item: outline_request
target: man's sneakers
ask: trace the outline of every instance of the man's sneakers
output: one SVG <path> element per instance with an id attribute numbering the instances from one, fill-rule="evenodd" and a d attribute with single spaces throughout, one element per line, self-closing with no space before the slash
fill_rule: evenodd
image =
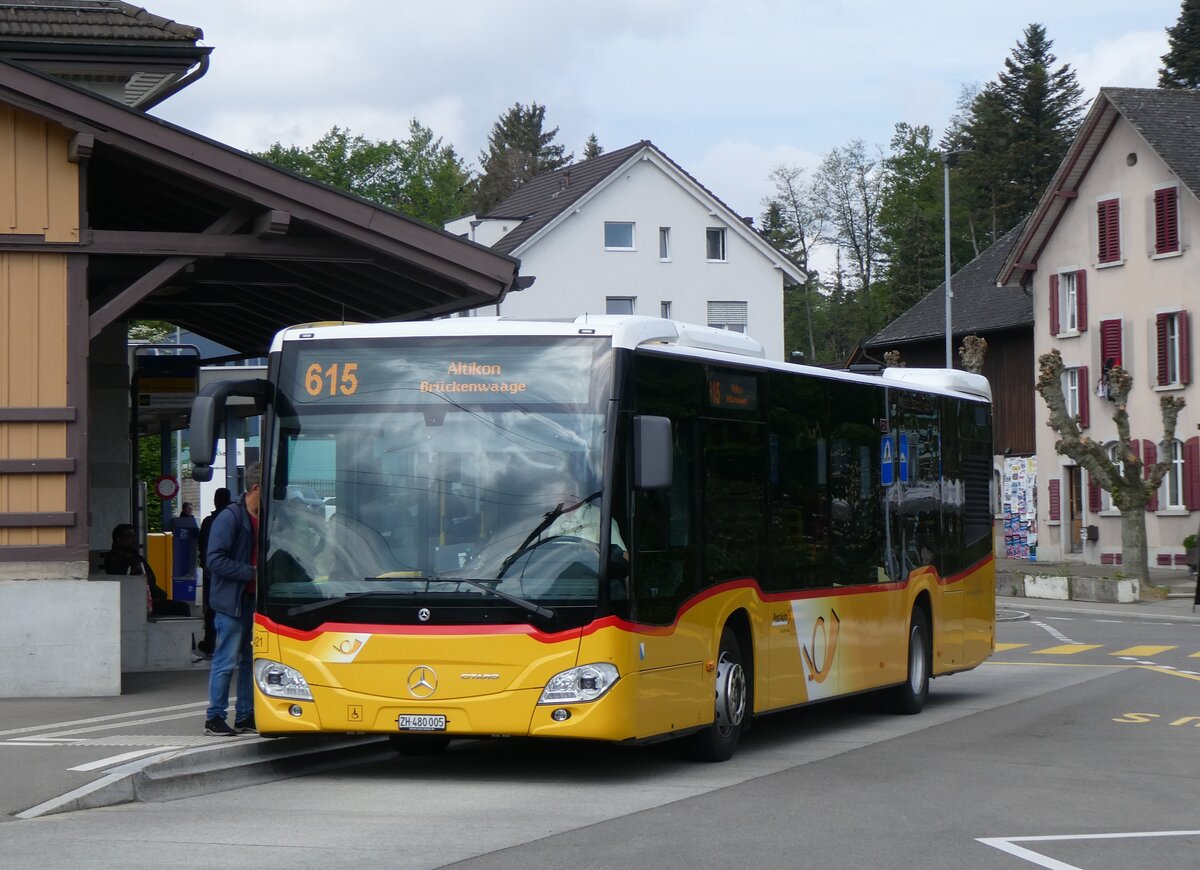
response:
<path id="1" fill-rule="evenodd" d="M 255 733 L 256 729 L 254 716 L 252 712 L 250 715 L 244 718 L 235 720 L 233 731 L 239 734 L 250 733 Z"/>
<path id="2" fill-rule="evenodd" d="M 224 718 L 214 718 L 206 720 L 204 727 L 204 734 L 211 736 L 235 736 L 239 733 L 229 726 Z"/>

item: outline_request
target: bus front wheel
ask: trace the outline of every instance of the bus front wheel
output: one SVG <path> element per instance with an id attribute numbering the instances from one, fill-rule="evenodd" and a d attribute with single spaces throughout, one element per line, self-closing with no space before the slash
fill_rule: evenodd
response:
<path id="1" fill-rule="evenodd" d="M 729 626 L 723 629 L 717 661 L 714 697 L 715 705 L 713 724 L 690 736 L 690 755 L 697 760 L 716 762 L 728 760 L 733 755 L 745 723 L 748 710 L 747 674 L 744 668 L 737 637 Z"/>
<path id="2" fill-rule="evenodd" d="M 889 705 L 895 713 L 907 715 L 917 714 L 922 710 L 928 695 L 931 657 L 931 635 L 926 612 L 921 606 L 913 610 L 909 633 L 908 654 L 908 670 L 906 682 L 890 690 Z"/>

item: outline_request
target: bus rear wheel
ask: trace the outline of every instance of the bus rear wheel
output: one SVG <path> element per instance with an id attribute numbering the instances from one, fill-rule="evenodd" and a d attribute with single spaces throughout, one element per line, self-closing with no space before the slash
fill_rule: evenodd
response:
<path id="1" fill-rule="evenodd" d="M 715 762 L 726 761 L 733 756 L 747 717 L 749 697 L 746 672 L 744 668 L 737 638 L 734 632 L 727 626 L 722 633 L 717 663 L 714 698 L 715 706 L 713 724 L 690 736 L 689 754 L 697 760 Z"/>
<path id="2" fill-rule="evenodd" d="M 905 715 L 917 714 L 922 710 L 928 695 L 931 657 L 931 640 L 928 618 L 924 609 L 918 606 L 913 612 L 909 633 L 908 656 L 908 670 L 906 682 L 890 690 L 888 697 L 889 706 L 893 712 Z"/>
<path id="3" fill-rule="evenodd" d="M 441 735 L 419 734 L 388 735 L 392 747 L 399 755 L 409 757 L 438 755 L 445 752 L 450 742 L 450 737 Z"/>

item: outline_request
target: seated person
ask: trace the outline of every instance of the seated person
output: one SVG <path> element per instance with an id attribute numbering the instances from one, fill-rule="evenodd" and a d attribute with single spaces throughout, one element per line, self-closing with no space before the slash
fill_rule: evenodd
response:
<path id="1" fill-rule="evenodd" d="M 135 529 L 131 524 L 124 523 L 116 525 L 112 532 L 112 541 L 111 550 L 101 554 L 101 564 L 104 571 L 111 575 L 145 575 L 147 582 L 147 615 L 157 616 L 191 616 L 191 609 L 186 602 L 170 600 L 156 582 L 154 573 L 148 562 L 142 557 L 138 550 Z"/>

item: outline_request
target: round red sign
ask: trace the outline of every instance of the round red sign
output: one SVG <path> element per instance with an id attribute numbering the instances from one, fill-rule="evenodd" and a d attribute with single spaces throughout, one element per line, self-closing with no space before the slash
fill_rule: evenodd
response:
<path id="1" fill-rule="evenodd" d="M 154 486 L 155 491 L 158 497 L 163 500 L 169 500 L 174 498 L 177 494 L 179 490 L 179 484 L 173 476 L 161 476 L 155 481 Z"/>

